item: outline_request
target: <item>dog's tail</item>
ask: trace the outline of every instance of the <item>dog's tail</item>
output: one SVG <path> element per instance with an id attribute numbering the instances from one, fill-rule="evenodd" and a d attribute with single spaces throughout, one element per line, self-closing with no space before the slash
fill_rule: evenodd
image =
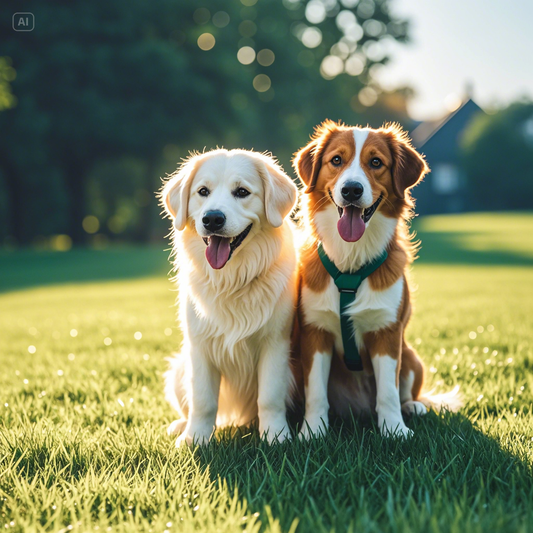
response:
<path id="1" fill-rule="evenodd" d="M 459 391 L 459 385 L 456 385 L 451 391 L 436 394 L 434 393 L 435 389 L 423 393 L 417 400 L 424 404 L 428 409 L 432 409 L 438 412 L 445 410 L 452 412 L 457 412 L 463 405 L 463 401 L 462 396 Z"/>

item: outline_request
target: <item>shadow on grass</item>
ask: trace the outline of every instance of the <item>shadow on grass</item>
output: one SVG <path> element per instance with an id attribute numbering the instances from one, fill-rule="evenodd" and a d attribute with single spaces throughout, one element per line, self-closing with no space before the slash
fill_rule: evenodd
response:
<path id="1" fill-rule="evenodd" d="M 166 276 L 171 268 L 168 260 L 169 252 L 164 250 L 164 245 L 155 247 L 138 247 L 110 248 L 105 250 L 77 249 L 66 252 L 60 252 L 24 250 L 11 252 L 0 251 L 0 292 L 4 292 L 43 285 L 102 281 L 137 278 L 151 276 Z"/>
<path id="2" fill-rule="evenodd" d="M 195 455 L 203 468 L 208 468 L 213 482 L 217 484 L 226 483 L 233 493 L 246 500 L 249 509 L 260 513 L 263 524 L 278 520 L 281 531 L 287 531 L 298 522 L 298 531 L 328 532 L 332 531 L 399 532 L 454 531 L 483 532 L 525 531 L 533 522 L 533 481 L 531 467 L 517 457 L 501 448 L 498 442 L 478 430 L 465 416 L 447 413 L 442 416 L 430 412 L 425 418 L 414 418 L 408 423 L 415 431 L 414 437 L 408 441 L 382 438 L 372 421 L 360 421 L 355 424 L 343 424 L 336 420 L 326 437 L 306 442 L 293 441 L 270 447 L 260 440 L 256 430 L 244 430 L 238 435 L 223 434 L 218 442 L 197 449 Z"/>
<path id="3" fill-rule="evenodd" d="M 448 264 L 471 265 L 518 266 L 533 266 L 533 255 L 516 251 L 497 249 L 474 249 L 466 244 L 469 239 L 478 235 L 477 233 L 440 232 L 428 232 L 417 229 L 416 238 L 421 240 L 422 245 L 419 254 L 418 262 L 425 264 Z"/>

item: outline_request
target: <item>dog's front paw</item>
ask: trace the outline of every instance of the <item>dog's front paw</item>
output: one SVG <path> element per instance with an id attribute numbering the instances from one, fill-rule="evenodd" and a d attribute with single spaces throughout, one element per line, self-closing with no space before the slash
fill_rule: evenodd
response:
<path id="1" fill-rule="evenodd" d="M 196 433 L 193 433 L 186 431 L 178 437 L 176 441 L 176 448 L 180 448 L 180 447 L 185 445 L 189 446 L 198 445 L 207 445 L 210 440 L 211 435 L 200 435 Z"/>
<path id="2" fill-rule="evenodd" d="M 184 429 L 182 434 L 178 438 L 176 442 L 176 448 L 185 445 L 191 446 L 194 445 L 204 445 L 208 444 L 215 429 L 210 423 L 203 423 L 197 424 L 189 423 Z"/>
<path id="3" fill-rule="evenodd" d="M 399 421 L 394 419 L 392 420 L 385 420 L 379 421 L 379 427 L 381 435 L 385 437 L 390 437 L 403 438 L 407 439 L 412 437 L 414 434 L 414 432 L 408 428 L 402 420 Z"/>
<path id="4" fill-rule="evenodd" d="M 303 425 L 300 431 L 299 436 L 301 439 L 308 440 L 312 438 L 316 438 L 323 437 L 326 435 L 329 423 L 327 419 L 319 418 L 310 418 L 304 420 Z"/>
<path id="5" fill-rule="evenodd" d="M 286 425 L 279 429 L 269 428 L 264 431 L 262 435 L 267 441 L 270 444 L 280 443 L 291 438 L 291 434 L 289 429 Z"/>
<path id="6" fill-rule="evenodd" d="M 260 427 L 259 428 L 261 437 L 266 439 L 269 444 L 280 443 L 286 440 L 291 438 L 291 434 L 287 424 L 285 418 L 280 417 L 277 421 L 273 420 L 269 423 L 264 424 L 260 423 Z"/>
<path id="7" fill-rule="evenodd" d="M 187 433 L 182 433 L 177 439 L 175 444 L 176 448 L 179 448 L 183 446 L 192 446 L 193 442 L 193 436 Z"/>

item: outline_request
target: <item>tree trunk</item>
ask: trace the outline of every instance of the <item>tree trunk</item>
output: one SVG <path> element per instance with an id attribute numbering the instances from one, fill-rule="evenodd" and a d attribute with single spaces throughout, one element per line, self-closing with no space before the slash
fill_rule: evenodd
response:
<path id="1" fill-rule="evenodd" d="M 9 207 L 8 226 L 8 234 L 14 237 L 17 243 L 22 245 L 30 243 L 31 238 L 25 226 L 26 218 L 25 210 L 26 206 L 24 201 L 25 189 L 22 175 L 6 156 L 3 152 L 1 155 L 1 167 L 5 177 L 5 181 L 8 195 Z"/>

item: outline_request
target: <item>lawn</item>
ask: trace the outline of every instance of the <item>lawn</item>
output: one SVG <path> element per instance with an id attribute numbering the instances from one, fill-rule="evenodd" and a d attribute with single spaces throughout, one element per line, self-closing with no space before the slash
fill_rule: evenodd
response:
<path id="1" fill-rule="evenodd" d="M 175 325 L 174 291 L 167 277 L 166 253 L 159 249 L 41 253 L 15 252 L 0 254 L 0 478 L 0 527 L 10 531 L 163 531 L 376 532 L 533 532 L 533 214 L 485 214 L 419 219 L 414 226 L 424 245 L 412 275 L 416 290 L 416 311 L 407 335 L 427 363 L 429 387 L 445 390 L 459 384 L 466 404 L 460 412 L 408 420 L 416 435 L 409 442 L 382 439 L 371 421 L 336 422 L 327 438 L 309 443 L 291 442 L 271 447 L 260 441 L 255 430 L 219 435 L 219 440 L 204 448 L 177 450 L 164 430 L 175 415 L 162 397 L 162 378 L 166 357 L 179 346 L 180 334 Z"/>

